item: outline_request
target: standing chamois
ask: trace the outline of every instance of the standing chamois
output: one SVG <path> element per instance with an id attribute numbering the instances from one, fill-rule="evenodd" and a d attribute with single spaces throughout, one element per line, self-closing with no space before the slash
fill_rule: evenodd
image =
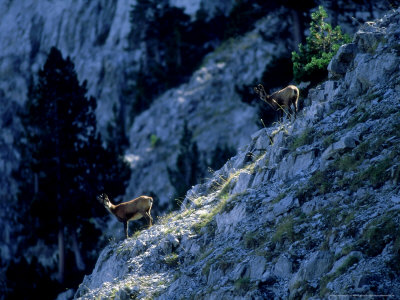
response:
<path id="1" fill-rule="evenodd" d="M 295 118 L 298 111 L 299 90 L 295 85 L 290 85 L 279 91 L 275 92 L 271 95 L 267 95 L 263 86 L 260 84 L 256 87 L 254 87 L 254 91 L 257 93 L 261 100 L 267 103 L 276 111 L 281 110 L 281 117 L 283 117 L 283 112 L 286 107 L 290 115 L 292 115 L 293 111 L 291 107 L 293 105 L 295 109 L 294 114 Z"/>
<path id="2" fill-rule="evenodd" d="M 148 196 L 139 196 L 139 197 L 129 201 L 121 203 L 117 205 L 112 204 L 107 195 L 103 193 L 102 195 L 97 196 L 97 200 L 101 202 L 109 212 L 116 216 L 117 219 L 124 224 L 124 229 L 126 238 L 128 238 L 128 225 L 129 221 L 133 220 L 137 220 L 143 217 L 149 220 L 149 227 L 152 226 L 151 208 L 153 203 L 153 198 Z"/>

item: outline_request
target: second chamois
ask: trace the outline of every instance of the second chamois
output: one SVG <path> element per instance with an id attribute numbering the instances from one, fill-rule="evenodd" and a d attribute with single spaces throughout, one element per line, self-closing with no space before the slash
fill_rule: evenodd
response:
<path id="1" fill-rule="evenodd" d="M 254 90 L 261 100 L 267 103 L 276 111 L 281 111 L 281 118 L 283 115 L 284 109 L 287 109 L 289 114 L 291 115 L 293 114 L 292 105 L 294 106 L 294 116 L 296 117 L 298 110 L 299 89 L 295 85 L 290 85 L 281 90 L 277 91 L 270 95 L 265 92 L 264 86 L 260 84 L 254 88 Z"/>

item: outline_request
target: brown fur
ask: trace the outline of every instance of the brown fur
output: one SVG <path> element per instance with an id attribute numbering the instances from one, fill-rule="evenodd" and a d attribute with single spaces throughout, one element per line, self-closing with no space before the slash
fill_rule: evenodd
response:
<path id="1" fill-rule="evenodd" d="M 257 87 L 254 87 L 254 90 L 258 95 L 262 101 L 266 102 L 276 111 L 280 110 L 283 117 L 283 110 L 286 109 L 288 110 L 289 114 L 293 114 L 293 111 L 291 107 L 293 105 L 295 109 L 294 113 L 295 117 L 298 111 L 298 107 L 299 91 L 297 87 L 293 85 L 290 85 L 279 91 L 275 92 L 271 95 L 267 95 L 263 87 L 260 83 Z"/>
<path id="2" fill-rule="evenodd" d="M 152 222 L 153 220 L 151 216 L 151 210 L 153 202 L 153 198 L 148 196 L 140 196 L 132 200 L 115 205 L 111 203 L 111 202 L 106 194 L 99 195 L 97 198 L 111 213 L 115 215 L 118 220 L 124 224 L 124 229 L 126 238 L 128 238 L 128 225 L 129 221 L 133 220 L 137 220 L 143 217 L 149 220 L 149 227 L 152 226 Z"/>

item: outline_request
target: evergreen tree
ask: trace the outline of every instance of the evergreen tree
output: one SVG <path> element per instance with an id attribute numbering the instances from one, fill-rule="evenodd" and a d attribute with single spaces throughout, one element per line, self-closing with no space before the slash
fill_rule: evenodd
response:
<path id="1" fill-rule="evenodd" d="M 216 31 L 215 28 L 211 28 L 203 21 L 190 22 L 190 16 L 184 13 L 183 9 L 168 5 L 168 1 L 140 0 L 132 7 L 131 14 L 131 27 L 130 40 L 133 45 L 140 45 L 143 52 L 142 60 L 136 74 L 132 74 L 135 83 L 132 88 L 133 92 L 132 114 L 136 115 L 149 107 L 153 99 L 164 91 L 181 83 L 188 79 L 194 69 L 198 67 L 202 58 L 211 48 L 204 45 Z"/>
<path id="2" fill-rule="evenodd" d="M 328 16 L 326 12 L 322 6 L 319 6 L 318 10 L 311 14 L 312 21 L 310 24 L 310 34 L 306 39 L 306 45 L 300 44 L 299 47 L 298 52 L 292 52 L 293 70 L 294 78 L 296 82 L 309 81 L 314 85 L 324 79 L 328 75 L 327 68 L 330 61 L 336 53 L 341 45 L 350 42 L 350 39 L 348 35 L 342 33 L 341 29 L 338 25 L 332 30 L 332 26 L 324 21 Z"/>
<path id="3" fill-rule="evenodd" d="M 44 238 L 48 244 L 57 243 L 59 255 L 58 277 L 60 282 L 64 282 L 65 268 L 65 232 L 68 230 L 77 270 L 84 270 L 86 266 L 79 245 L 77 232 L 94 233 L 84 228 L 92 217 L 100 216 L 104 210 L 95 200 L 96 194 L 103 190 L 112 191 L 113 196 L 122 194 L 125 189 L 126 181 L 129 177 L 129 168 L 112 146 L 105 149 L 96 128 L 96 100 L 92 97 L 86 97 L 87 90 L 86 83 L 80 84 L 74 69 L 74 65 L 69 58 L 64 59 L 60 51 L 52 47 L 43 68 L 39 71 L 37 84 L 30 89 L 26 106 L 26 111 L 21 118 L 26 138 L 20 145 L 22 159 L 17 177 L 19 181 L 19 201 L 21 207 L 27 207 L 26 216 L 34 226 L 28 230 L 37 238 Z"/>

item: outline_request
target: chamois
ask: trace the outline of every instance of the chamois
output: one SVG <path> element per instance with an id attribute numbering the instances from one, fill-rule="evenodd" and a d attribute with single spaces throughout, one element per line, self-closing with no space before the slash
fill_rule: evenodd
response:
<path id="1" fill-rule="evenodd" d="M 103 193 L 103 194 L 97 196 L 97 200 L 104 205 L 106 209 L 114 215 L 115 215 L 118 220 L 124 224 L 124 229 L 126 238 L 128 238 L 128 225 L 129 221 L 133 220 L 137 220 L 143 217 L 149 220 L 149 227 L 152 226 L 151 208 L 153 203 L 153 198 L 148 196 L 140 196 L 132 200 L 125 202 L 121 203 L 117 205 L 112 204 L 107 195 Z"/>
<path id="2" fill-rule="evenodd" d="M 279 91 L 275 92 L 271 95 L 267 95 L 263 86 L 260 84 L 256 87 L 254 87 L 254 91 L 257 93 L 261 100 L 267 103 L 275 110 L 281 110 L 281 117 L 283 117 L 283 111 L 286 107 L 291 115 L 293 112 L 291 105 L 293 105 L 295 109 L 294 113 L 295 117 L 298 111 L 298 105 L 299 91 L 297 87 L 293 85 L 290 85 Z"/>

